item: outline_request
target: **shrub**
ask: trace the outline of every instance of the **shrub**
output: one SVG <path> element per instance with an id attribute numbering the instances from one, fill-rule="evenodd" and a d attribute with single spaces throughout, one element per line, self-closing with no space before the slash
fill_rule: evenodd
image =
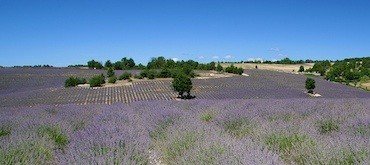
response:
<path id="1" fill-rule="evenodd" d="M 305 68 L 304 70 L 304 66 L 301 65 L 298 71 L 299 72 L 304 72 Z"/>
<path id="2" fill-rule="evenodd" d="M 339 130 L 339 124 L 335 121 L 331 119 L 327 120 L 320 121 L 318 124 L 319 126 L 319 132 L 323 134 L 334 132 Z"/>
<path id="3" fill-rule="evenodd" d="M 125 72 L 121 75 L 120 75 L 118 79 L 121 80 L 125 80 L 129 79 L 132 75 L 131 73 Z"/>
<path id="4" fill-rule="evenodd" d="M 116 83 L 117 79 L 117 77 L 115 76 L 111 76 L 113 77 L 109 77 L 108 82 L 109 83 L 114 83 L 112 84 Z"/>
<path id="5" fill-rule="evenodd" d="M 223 67 L 218 63 L 216 69 L 216 71 L 221 72 L 223 71 Z"/>
<path id="6" fill-rule="evenodd" d="M 84 84 L 86 83 L 86 79 L 82 78 L 73 77 L 69 77 L 65 82 L 65 87 L 74 87 L 78 85 L 79 84 Z"/>
<path id="7" fill-rule="evenodd" d="M 90 87 L 98 87 L 103 86 L 101 85 L 105 83 L 105 79 L 103 75 L 99 75 L 92 77 L 89 81 Z"/>
<path id="8" fill-rule="evenodd" d="M 134 78 L 139 79 L 143 79 L 143 77 L 139 74 L 140 75 L 135 75 Z"/>
<path id="9" fill-rule="evenodd" d="M 245 71 L 243 70 L 245 69 L 236 67 L 233 65 L 230 66 L 225 68 L 225 71 L 228 73 L 230 73 L 242 75 L 242 73 Z"/>
<path id="10" fill-rule="evenodd" d="M 115 74 L 114 69 L 112 68 L 108 68 L 107 72 L 107 76 L 110 77 L 114 76 Z"/>
<path id="11" fill-rule="evenodd" d="M 157 71 L 153 70 L 149 70 L 147 73 L 147 78 L 150 79 L 155 79 L 157 76 Z"/>
<path id="12" fill-rule="evenodd" d="M 190 92 L 193 86 L 192 87 L 192 82 L 190 78 L 184 74 L 178 74 L 174 79 L 172 83 L 172 85 L 175 91 L 178 92 L 178 93 L 181 98 L 185 98 L 184 95 L 184 93 L 187 93 L 187 98 L 189 98 L 191 97 Z"/>
<path id="13" fill-rule="evenodd" d="M 315 80 L 311 78 L 307 78 L 305 83 L 305 87 L 308 91 L 308 93 L 313 93 L 313 89 L 315 88 Z"/>
<path id="14" fill-rule="evenodd" d="M 170 78 L 171 76 L 171 71 L 169 69 L 165 68 L 166 69 L 162 69 L 158 75 L 159 78 Z"/>

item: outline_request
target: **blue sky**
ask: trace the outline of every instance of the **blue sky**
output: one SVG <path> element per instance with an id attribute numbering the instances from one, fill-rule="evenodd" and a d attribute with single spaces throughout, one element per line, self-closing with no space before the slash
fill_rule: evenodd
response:
<path id="1" fill-rule="evenodd" d="M 370 56 L 370 1 L 346 0 L 313 0 L 301 1 L 297 0 L 285 1 L 273 0 L 269 1 L 203 0 L 179 0 L 157 1 L 153 0 L 117 1 L 39 0 L 0 0 L 0 66 L 22 65 L 49 64 L 56 66 L 63 66 L 84 63 L 88 60 L 95 59 L 102 61 L 109 59 L 115 61 L 127 56 L 132 58 L 137 62 L 146 63 L 151 57 L 164 56 L 168 58 L 187 59 L 194 59 L 202 62 L 217 61 L 237 61 L 258 58 L 273 60 L 288 57 L 292 59 L 340 59 L 350 57 L 357 57 Z"/>

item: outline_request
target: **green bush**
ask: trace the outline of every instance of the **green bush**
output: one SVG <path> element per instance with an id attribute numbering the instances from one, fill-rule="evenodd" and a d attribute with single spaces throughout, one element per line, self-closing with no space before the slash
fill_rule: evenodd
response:
<path id="1" fill-rule="evenodd" d="M 225 71 L 228 73 L 230 73 L 242 75 L 244 71 L 244 70 L 245 69 L 236 67 L 233 65 L 230 66 L 225 68 Z"/>
<path id="2" fill-rule="evenodd" d="M 125 80 L 129 79 L 132 75 L 131 73 L 125 72 L 121 75 L 120 75 L 118 79 L 121 80 Z"/>
<path id="3" fill-rule="evenodd" d="M 105 82 L 105 77 L 102 75 L 98 75 L 93 77 L 89 80 L 90 87 L 98 87 L 102 86 Z"/>
<path id="4" fill-rule="evenodd" d="M 221 72 L 223 71 L 223 67 L 219 64 L 217 64 L 216 71 Z"/>
<path id="5" fill-rule="evenodd" d="M 162 69 L 158 75 L 159 78 L 170 78 L 171 76 L 171 71 L 169 69 L 165 68 L 166 69 Z"/>
<path id="6" fill-rule="evenodd" d="M 191 97 L 190 92 L 193 86 L 192 87 L 192 82 L 190 78 L 184 74 L 178 74 L 174 79 L 172 83 L 172 87 L 173 86 L 175 91 L 178 92 L 178 93 L 181 98 L 185 98 L 184 96 L 184 93 L 187 93 L 187 97 L 186 98 L 190 98 Z"/>
<path id="7" fill-rule="evenodd" d="M 73 77 L 69 77 L 65 82 L 65 87 L 74 87 L 80 84 L 84 84 L 86 83 L 86 79 L 82 78 Z"/>
<path id="8" fill-rule="evenodd" d="M 304 72 L 305 68 L 304 70 L 304 66 L 301 65 L 298 71 L 299 72 Z"/>
<path id="9" fill-rule="evenodd" d="M 116 83 L 117 79 L 117 77 L 115 76 L 111 76 L 113 77 L 109 77 L 108 82 L 108 83 L 112 83 L 112 84 Z"/>
<path id="10" fill-rule="evenodd" d="M 110 77 L 114 76 L 115 74 L 114 69 L 112 68 L 108 68 L 107 72 L 107 76 Z"/>
<path id="11" fill-rule="evenodd" d="M 313 89 L 315 88 L 315 80 L 311 78 L 307 78 L 305 83 L 305 87 L 308 91 L 308 93 L 313 93 Z"/>
<path id="12" fill-rule="evenodd" d="M 146 77 L 149 79 L 155 79 L 156 78 L 158 74 L 156 70 L 147 70 L 146 73 Z"/>

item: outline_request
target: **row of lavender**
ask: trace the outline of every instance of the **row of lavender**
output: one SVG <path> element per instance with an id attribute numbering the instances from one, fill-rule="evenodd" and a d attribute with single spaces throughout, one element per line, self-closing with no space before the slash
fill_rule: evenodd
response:
<path id="1" fill-rule="evenodd" d="M 133 164 L 282 164 L 370 164 L 370 99 L 262 99 L 250 100 L 212 100 L 168 101 L 136 102 L 131 104 L 97 105 L 78 106 L 74 105 L 52 106 L 40 106 L 32 108 L 4 108 L 0 109 L 1 134 L 0 139 L 0 164 Z"/>
<path id="2" fill-rule="evenodd" d="M 135 82 L 131 85 L 108 87 L 98 89 L 80 88 L 47 88 L 28 91 L 23 91 L 0 95 L 0 106 L 5 107 L 23 106 L 48 105 L 57 105 L 74 103 L 83 105 L 88 104 L 102 104 L 125 103 L 129 103 L 137 101 L 160 100 L 171 100 L 175 99 L 177 95 L 171 87 L 171 80 L 151 80 Z M 194 88 L 191 92 L 199 99 L 229 99 L 280 98 L 305 98 L 309 97 L 305 92 L 304 82 L 306 76 L 257 70 L 247 70 L 246 72 L 251 76 L 238 76 L 225 78 L 209 79 L 194 79 L 193 84 Z M 322 95 L 325 98 L 370 98 L 370 93 L 365 91 L 343 85 L 326 81 L 316 77 L 316 87 L 315 91 Z"/>
<path id="3" fill-rule="evenodd" d="M 49 88 L 59 88 L 63 87 L 66 79 L 71 76 L 83 77 L 84 78 L 89 78 L 95 75 L 104 74 L 107 72 L 104 70 L 85 69 L 71 68 L 0 68 L 0 94 L 7 94 L 16 92 L 20 92 L 37 90 Z M 129 72 L 135 74 L 139 72 L 138 70 L 130 70 Z M 118 70 L 116 74 L 121 74 L 125 71 Z"/>

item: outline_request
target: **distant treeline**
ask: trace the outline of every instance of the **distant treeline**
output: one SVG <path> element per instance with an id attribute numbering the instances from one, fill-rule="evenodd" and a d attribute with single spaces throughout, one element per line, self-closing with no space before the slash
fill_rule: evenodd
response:
<path id="1" fill-rule="evenodd" d="M 126 57 L 119 60 L 121 61 L 111 62 L 110 60 L 106 61 L 103 66 L 103 63 L 96 60 L 91 60 L 87 62 L 87 65 L 71 65 L 68 67 L 88 67 L 92 69 L 103 69 L 112 68 L 115 70 L 120 70 L 141 69 L 139 70 L 148 69 L 173 69 L 177 68 L 190 67 L 191 69 L 202 70 L 215 70 L 216 68 L 216 64 L 215 62 L 205 63 L 200 63 L 193 60 L 181 61 L 175 61 L 171 59 L 167 59 L 163 57 L 159 57 L 153 58 L 149 61 L 147 65 L 145 66 L 141 64 L 136 65 L 135 61 L 131 58 L 126 58 Z"/>
<path id="2" fill-rule="evenodd" d="M 313 67 L 309 69 L 305 70 L 308 72 L 315 72 L 320 73 L 321 76 L 325 76 L 326 79 L 332 81 L 348 83 L 352 83 L 365 82 L 369 81 L 370 73 L 370 57 L 365 57 L 361 58 L 348 58 L 340 61 L 336 61 L 333 65 L 331 61 L 324 61 L 315 63 Z"/>
<path id="3" fill-rule="evenodd" d="M 23 66 L 13 66 L 13 68 L 50 68 L 54 66 L 51 65 L 32 65 L 34 66 L 30 65 L 25 65 Z"/>
<path id="4" fill-rule="evenodd" d="M 252 60 L 247 61 L 231 62 L 219 62 L 222 63 L 254 63 L 258 64 L 262 63 L 269 64 L 297 64 L 312 63 L 321 62 L 325 60 L 309 60 L 311 59 L 303 60 L 292 60 L 288 58 L 286 58 L 276 61 L 272 61 L 268 60 L 264 61 L 260 60 L 256 60 L 250 61 Z M 333 62 L 334 61 L 328 60 L 331 62 Z M 327 59 L 326 61 L 328 61 Z"/>

